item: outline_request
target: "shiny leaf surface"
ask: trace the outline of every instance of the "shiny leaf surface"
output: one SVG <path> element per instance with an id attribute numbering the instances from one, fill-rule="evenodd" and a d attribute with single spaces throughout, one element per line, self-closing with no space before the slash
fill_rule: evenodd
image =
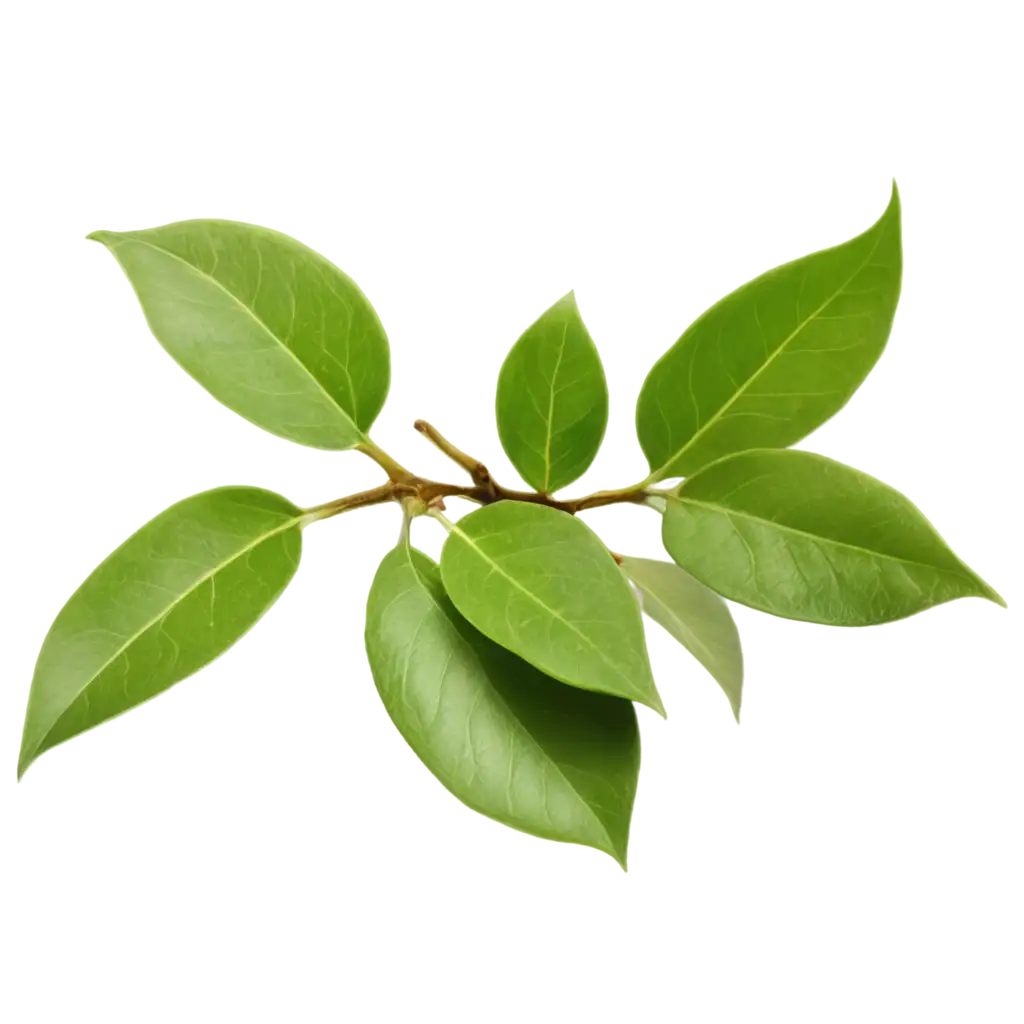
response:
<path id="1" fill-rule="evenodd" d="M 672 558 L 706 585 L 728 598 L 775 615 L 833 625 L 860 626 L 899 619 L 955 598 L 977 596 L 1004 603 L 990 587 L 956 557 L 921 512 L 902 494 L 868 475 L 818 455 L 800 451 L 759 450 L 742 453 L 721 460 L 685 481 L 668 501 L 663 521 L 663 541 Z"/>
<path id="2" fill-rule="evenodd" d="M 608 415 L 608 392 L 600 357 L 580 314 L 572 291 L 543 314 L 515 343 L 501 369 L 498 382 L 496 408 L 498 431 L 503 448 L 524 480 L 538 492 L 551 493 L 576 480 L 592 463 L 603 439 Z"/>
<path id="3" fill-rule="evenodd" d="M 850 241 L 780 266 L 738 288 L 700 316 L 650 371 L 639 396 L 636 415 L 639 440 L 655 477 L 688 476 L 720 457 L 751 448 L 785 448 L 806 436 L 843 407 L 877 361 L 888 338 L 900 291 L 902 265 L 899 198 L 894 183 L 890 205 L 874 226 Z"/>
<path id="4" fill-rule="evenodd" d="M 387 338 L 374 310 L 355 283 L 329 261 L 288 236 L 256 226 L 221 220 L 192 220 L 136 232 L 96 232 L 88 237 L 106 245 L 120 264 L 136 292 L 152 332 L 171 356 L 218 400 L 253 423 L 274 434 L 318 449 L 345 449 L 360 443 L 384 403 L 391 378 Z"/>
<path id="5" fill-rule="evenodd" d="M 474 809 L 509 826 L 541 837 L 591 846 L 610 854 L 625 868 L 629 826 L 640 762 L 640 744 L 634 708 L 628 701 L 563 685 L 484 637 L 459 614 L 445 592 L 436 563 L 404 543 L 385 557 L 375 577 L 367 607 L 366 647 L 376 686 L 391 719 L 425 765 L 455 796 Z"/>
<path id="6" fill-rule="evenodd" d="M 301 551 L 301 512 L 284 498 L 267 491 L 246 487 L 226 487 L 197 494 L 169 508 L 141 528 L 96 568 L 60 611 L 41 647 L 30 692 L 18 776 L 44 751 L 147 700 L 209 663 L 239 639 L 272 605 L 296 571 Z"/>
<path id="7" fill-rule="evenodd" d="M 547 674 L 570 685 L 635 700 L 665 714 L 651 672 L 638 603 L 621 571 L 599 538 L 580 520 L 547 506 L 503 500 L 474 511 L 452 526 L 442 552 L 441 569 L 446 589 L 459 611 L 491 640 L 511 650 Z"/>

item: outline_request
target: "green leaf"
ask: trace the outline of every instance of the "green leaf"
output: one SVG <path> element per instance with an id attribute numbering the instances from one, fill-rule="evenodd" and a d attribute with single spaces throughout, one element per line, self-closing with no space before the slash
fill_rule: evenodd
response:
<path id="1" fill-rule="evenodd" d="M 454 525 L 446 523 L 450 532 L 442 550 L 441 567 L 445 587 L 458 610 L 481 632 L 554 678 L 574 686 L 639 701 L 664 715 L 664 709 L 652 676 L 638 603 L 621 571 L 599 538 L 580 520 L 548 506 L 512 501 L 501 501 L 473 511 Z"/>
<path id="2" fill-rule="evenodd" d="M 829 459 L 803 451 L 756 450 L 724 458 L 684 482 L 669 499 L 663 522 L 663 541 L 672 558 L 706 585 L 730 599 L 782 617 L 834 625 L 859 626 L 896 620 L 958 597 L 979 596 L 1004 604 L 999 595 L 956 557 L 923 515 L 906 497 L 874 478 Z"/>
<path id="3" fill-rule="evenodd" d="M 524 480 L 538 492 L 553 493 L 577 479 L 592 463 L 603 439 L 608 415 L 608 391 L 599 355 L 581 317 L 572 291 L 546 311 L 518 340 L 510 351 L 499 373 L 496 407 L 499 436 L 505 452 Z"/>
<path id="4" fill-rule="evenodd" d="M 743 663 L 738 631 L 729 609 L 721 599 L 678 565 L 650 559 L 622 557 L 621 568 L 640 591 L 642 610 L 679 642 L 701 663 L 719 684 L 729 700 L 735 717 L 738 723 L 742 695 Z"/>
<path id="5" fill-rule="evenodd" d="M 31 685 L 18 770 L 19 777 L 42 752 L 155 696 L 215 659 L 251 628 L 280 595 L 297 568 L 301 549 L 301 511 L 277 494 L 251 487 L 226 487 L 200 493 L 173 505 L 144 526 L 100 564 L 62 608 L 43 642 Z"/>
<path id="6" fill-rule="evenodd" d="M 436 563 L 404 543 L 384 558 L 370 591 L 367 610 L 366 645 L 373 676 L 384 705 L 401 734 L 434 775 L 466 805 L 505 824 L 537 836 L 591 846 L 610 854 L 625 868 L 628 833 L 640 762 L 640 744 L 634 709 L 630 702 L 562 685 L 484 637 L 461 616 L 446 595 Z"/>
<path id="7" fill-rule="evenodd" d="M 637 403 L 637 434 L 655 479 L 689 475 L 722 456 L 753 448 L 784 448 L 804 438 L 843 407 L 879 358 L 889 335 L 899 295 L 902 266 L 899 197 L 894 182 L 890 205 L 873 227 L 850 241 L 780 266 L 738 288 L 701 315 L 649 372 Z"/>
<path id="8" fill-rule="evenodd" d="M 387 338 L 374 310 L 355 283 L 326 259 L 286 235 L 251 225 L 219 220 L 192 220 L 136 232 L 95 232 L 88 237 L 106 245 L 121 265 L 136 292 L 152 332 L 172 357 L 219 401 L 272 434 L 320 449 L 347 449 L 365 441 L 365 434 L 383 406 L 391 378 Z"/>

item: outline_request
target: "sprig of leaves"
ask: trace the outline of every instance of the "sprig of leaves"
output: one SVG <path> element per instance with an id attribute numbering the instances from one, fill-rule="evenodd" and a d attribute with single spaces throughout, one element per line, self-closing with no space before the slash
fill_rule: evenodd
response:
<path id="1" fill-rule="evenodd" d="M 553 496 L 584 473 L 599 451 L 609 411 L 602 363 L 571 292 L 546 311 L 513 345 L 498 378 L 496 409 L 500 443 L 531 490 L 510 489 L 495 481 L 485 465 L 420 419 L 414 425 L 469 475 L 467 485 L 434 481 L 410 472 L 373 442 L 368 432 L 385 401 L 391 371 L 387 338 L 374 309 L 353 281 L 322 257 L 278 232 L 228 221 L 190 220 L 150 230 L 90 235 L 110 248 L 134 288 L 153 333 L 174 359 L 221 402 L 269 432 L 312 447 L 359 450 L 382 466 L 388 479 L 375 488 L 304 509 L 257 487 L 225 487 L 186 498 L 141 528 L 98 567 L 60 611 L 43 643 L 29 695 L 18 776 L 44 751 L 154 696 L 222 654 L 269 609 L 298 568 L 303 528 L 352 509 L 388 502 L 403 504 L 403 530 L 397 547 L 384 556 L 369 592 L 365 640 L 372 674 L 387 713 L 426 766 L 461 801 L 498 821 L 538 836 L 596 847 L 624 865 L 641 753 L 634 701 L 665 714 L 646 650 L 641 610 L 667 630 L 717 680 L 739 720 L 744 672 L 738 632 L 723 597 L 776 615 L 832 625 L 865 625 L 898 619 L 957 597 L 979 596 L 1003 605 L 999 595 L 956 557 L 912 502 L 884 483 L 819 455 L 788 449 L 844 406 L 882 353 L 894 318 L 902 270 L 899 201 L 896 188 L 879 222 L 849 242 L 778 267 L 735 290 L 697 319 L 653 367 L 637 399 L 637 434 L 651 471 L 642 483 L 570 499 Z M 663 542 L 676 564 L 613 554 L 576 514 L 619 502 L 661 512 Z M 448 531 L 439 566 L 411 545 L 411 523 L 425 515 Z M 482 506 L 453 523 L 443 514 L 447 497 L 463 497 Z M 653 485 L 674 476 L 685 479 L 667 490 Z"/>

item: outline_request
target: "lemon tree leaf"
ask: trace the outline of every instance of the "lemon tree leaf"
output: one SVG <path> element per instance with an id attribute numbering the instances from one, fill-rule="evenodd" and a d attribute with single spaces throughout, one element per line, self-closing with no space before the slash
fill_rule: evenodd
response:
<path id="1" fill-rule="evenodd" d="M 635 713 L 629 701 L 570 687 L 550 678 L 481 634 L 458 612 L 446 594 L 437 565 L 417 550 L 403 543 L 382 561 L 369 594 L 366 627 L 366 648 L 376 686 L 390 717 L 416 754 L 449 791 L 472 808 L 507 825 L 541 837 L 591 846 L 607 853 L 625 867 L 629 827 L 640 762 L 640 743 Z"/>
<path id="2" fill-rule="evenodd" d="M 753 450 L 722 459 L 685 481 L 668 499 L 663 521 L 663 541 L 672 558 L 704 584 L 731 600 L 783 617 L 833 625 L 860 626 L 896 620 L 958 597 L 978 596 L 1003 604 L 998 594 L 954 554 L 917 507 L 896 490 L 866 474 L 816 454 L 793 450 Z"/>
<path id="3" fill-rule="evenodd" d="M 722 456 L 752 448 L 784 448 L 802 439 L 844 406 L 879 358 L 888 339 L 900 292 L 902 265 L 899 197 L 894 184 L 890 203 L 880 219 L 864 233 L 847 242 L 777 267 L 737 289 L 702 314 L 650 371 L 637 401 L 636 420 L 639 439 L 655 479 L 689 475 Z"/>
<path id="4" fill-rule="evenodd" d="M 388 341 L 375 311 L 355 283 L 329 261 L 292 238 L 269 229 L 223 220 L 191 220 L 146 230 L 126 232 L 98 231 L 88 237 L 104 244 L 118 260 L 136 293 L 153 334 L 170 355 L 218 400 L 253 423 L 274 434 L 318 449 L 346 449 L 361 443 L 383 404 L 391 381 Z"/>
<path id="5" fill-rule="evenodd" d="M 576 480 L 592 463 L 603 439 L 608 415 L 608 390 L 600 358 L 579 311 L 572 291 L 544 313 L 518 340 L 510 351 L 499 373 L 496 406 L 498 430 L 503 448 L 524 480 L 538 492 L 551 493 Z"/>
<path id="6" fill-rule="evenodd" d="M 149 699 L 214 660 L 250 629 L 275 601 L 296 571 L 301 551 L 301 511 L 279 495 L 252 487 L 224 487 L 195 495 L 168 508 L 144 526 L 99 565 L 62 608 L 42 644 L 30 690 L 19 763 L 19 777 L 42 752 Z"/>
<path id="7" fill-rule="evenodd" d="M 743 662 L 739 636 L 733 617 L 724 601 L 678 565 L 669 562 L 625 556 L 621 560 L 621 568 L 639 591 L 642 610 L 688 650 L 704 667 L 719 684 L 729 701 L 738 722 L 742 697 Z"/>
<path id="8" fill-rule="evenodd" d="M 548 506 L 516 501 L 502 501 L 478 509 L 452 525 L 442 551 L 441 566 L 445 587 L 458 610 L 487 637 L 519 655 L 543 672 L 570 685 L 639 701 L 664 715 L 664 709 L 652 678 L 639 607 L 626 579 L 599 538 L 581 520 Z"/>

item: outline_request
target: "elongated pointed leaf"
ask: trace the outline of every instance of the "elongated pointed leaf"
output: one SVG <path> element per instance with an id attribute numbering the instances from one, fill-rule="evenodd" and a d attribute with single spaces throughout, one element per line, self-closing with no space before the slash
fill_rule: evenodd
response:
<path id="1" fill-rule="evenodd" d="M 720 457 L 751 448 L 784 448 L 802 439 L 843 407 L 877 361 L 887 341 L 899 296 L 902 267 L 899 198 L 894 184 L 890 204 L 875 226 L 850 241 L 775 268 L 731 293 L 700 316 L 650 371 L 637 401 L 638 438 L 655 477 L 687 476 Z"/>
<path id="2" fill-rule="evenodd" d="M 584 522 L 548 506 L 503 500 L 475 511 L 461 519 L 451 530 L 442 551 L 441 566 L 445 587 L 458 610 L 481 632 L 554 678 L 574 686 L 636 700 L 664 714 L 649 663 L 639 608 L 628 584 L 607 549 Z"/>
<path id="3" fill-rule="evenodd" d="M 906 497 L 875 478 L 818 455 L 800 451 L 758 450 L 737 454 L 715 463 L 683 483 L 669 500 L 663 521 L 663 541 L 672 558 L 706 585 L 728 598 L 775 615 L 833 625 L 859 626 L 896 620 L 958 597 L 979 596 L 1003 604 L 1002 599 L 952 552 L 924 516 Z"/>
<path id="4" fill-rule="evenodd" d="M 104 243 L 117 259 L 136 292 L 153 334 L 170 355 L 217 399 L 253 423 L 274 434 L 318 449 L 346 449 L 360 443 L 384 403 L 390 380 L 389 347 L 376 312 L 354 282 L 326 259 L 288 236 L 256 226 L 221 220 L 194 220 L 133 232 L 98 231 L 88 237 Z"/>
<path id="5" fill-rule="evenodd" d="M 724 601 L 679 566 L 668 562 L 640 558 L 622 557 L 621 567 L 639 590 L 642 610 L 685 647 L 707 670 L 719 684 L 729 700 L 735 717 L 738 722 L 742 696 L 743 664 L 739 635 L 733 617 Z"/>
<path id="6" fill-rule="evenodd" d="M 496 409 L 499 435 L 503 448 L 524 480 L 537 491 L 550 494 L 576 480 L 592 463 L 603 439 L 608 415 L 608 392 L 600 357 L 580 315 L 572 291 L 544 313 L 515 343 L 503 364 L 498 381 Z"/>
<path id="7" fill-rule="evenodd" d="M 40 652 L 29 696 L 18 776 L 44 751 L 147 700 L 209 663 L 239 639 L 272 605 L 294 574 L 301 552 L 301 512 L 283 497 L 251 487 L 226 487 L 197 494 L 169 508 L 141 528 L 99 566 L 66 603 L 49 630 Z"/>
<path id="8" fill-rule="evenodd" d="M 610 854 L 625 868 L 630 819 L 640 763 L 640 744 L 634 709 L 628 701 L 575 689 L 545 676 L 518 657 L 488 640 L 463 618 L 446 595 L 436 563 L 404 543 L 384 558 L 371 589 L 367 608 L 366 645 L 375 683 L 388 713 L 408 743 L 434 775 L 466 805 L 505 824 L 541 837 L 591 846 Z"/>

